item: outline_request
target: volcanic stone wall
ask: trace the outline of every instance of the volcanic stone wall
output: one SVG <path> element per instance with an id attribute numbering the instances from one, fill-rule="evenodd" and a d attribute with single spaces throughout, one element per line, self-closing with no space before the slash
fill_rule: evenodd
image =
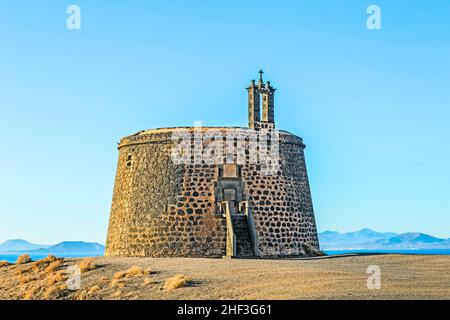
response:
<path id="1" fill-rule="evenodd" d="M 110 218 L 105 255 L 110 256 L 139 256 L 162 257 L 176 256 L 199 257 L 220 257 L 226 254 L 226 221 L 218 209 L 215 196 L 220 167 L 208 158 L 188 163 L 203 153 L 194 147 L 200 142 L 193 140 L 185 140 L 177 146 L 192 147 L 193 152 L 182 156 L 182 161 L 173 161 L 174 143 L 173 134 L 181 130 L 190 133 L 199 134 L 198 128 L 170 128 L 144 131 L 122 139 L 119 145 L 119 157 Z M 254 217 L 258 248 L 257 256 L 291 256 L 304 255 L 306 247 L 313 250 L 319 250 L 317 234 L 303 150 L 304 146 L 300 138 L 281 130 L 277 163 L 266 168 L 252 161 L 253 154 L 248 145 L 232 144 L 234 149 L 223 157 L 238 159 L 238 154 L 245 154 L 241 169 L 241 173 L 244 186 L 244 198 L 249 201 L 251 211 Z M 244 139 L 256 130 L 246 128 L 203 128 L 199 132 L 206 137 L 232 136 Z M 202 141 L 202 148 L 209 143 Z M 212 138 L 210 142 L 220 140 Z"/>

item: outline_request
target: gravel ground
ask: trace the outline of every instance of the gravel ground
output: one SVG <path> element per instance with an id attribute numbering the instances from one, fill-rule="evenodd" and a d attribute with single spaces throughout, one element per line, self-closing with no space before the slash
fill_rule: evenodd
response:
<path id="1" fill-rule="evenodd" d="M 52 273 L 37 270 L 30 264 L 16 266 L 0 267 L 0 299 L 185 299 L 450 299 L 450 256 L 414 255 L 369 255 L 365 256 L 348 256 L 319 259 L 293 259 L 285 260 L 239 259 L 141 258 L 95 258 L 96 269 L 83 272 L 81 276 L 81 289 L 72 291 L 65 288 L 65 280 L 50 285 L 49 279 L 57 270 Z M 376 265 L 381 268 L 381 290 L 371 290 L 367 289 L 367 266 Z M 190 279 L 184 287 L 170 290 L 164 288 L 166 280 L 181 273 Z M 127 275 L 118 280 L 113 280 L 115 273 L 126 270 L 134 266 L 143 267 L 144 273 L 135 275 Z M 59 269 L 61 273 L 72 265 L 79 263 L 81 259 L 67 259 Z M 28 274 L 28 281 L 22 278 Z M 146 271 L 147 267 L 151 272 Z"/>

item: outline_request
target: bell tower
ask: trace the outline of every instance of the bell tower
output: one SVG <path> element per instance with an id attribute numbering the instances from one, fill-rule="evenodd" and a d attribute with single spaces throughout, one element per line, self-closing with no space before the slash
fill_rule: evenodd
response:
<path id="1" fill-rule="evenodd" d="M 276 89 L 271 86 L 270 81 L 264 84 L 263 77 L 263 71 L 259 69 L 259 80 L 257 85 L 253 79 L 250 85 L 247 89 L 248 93 L 248 113 L 249 119 L 248 123 L 250 128 L 258 129 L 262 123 L 269 124 L 270 127 L 274 127 L 274 94 Z M 261 117 L 261 103 L 262 105 L 262 120 Z"/>

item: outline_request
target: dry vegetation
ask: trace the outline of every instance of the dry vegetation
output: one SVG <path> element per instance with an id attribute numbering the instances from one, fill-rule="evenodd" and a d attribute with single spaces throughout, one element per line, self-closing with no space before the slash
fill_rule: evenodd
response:
<path id="1" fill-rule="evenodd" d="M 167 279 L 164 285 L 164 288 L 168 290 L 171 290 L 180 288 L 186 286 L 186 284 L 191 280 L 182 274 L 179 274 L 175 276 Z"/>
<path id="2" fill-rule="evenodd" d="M 0 269 L 2 267 L 6 267 L 10 265 L 10 263 L 6 261 L 0 261 Z"/>
<path id="3" fill-rule="evenodd" d="M 145 278 L 144 279 L 144 286 L 149 285 L 154 283 L 154 280 L 148 277 L 147 277 Z"/>
<path id="4" fill-rule="evenodd" d="M 0 299 L 173 299 L 450 299 L 450 268 L 450 256 L 375 255 L 303 260 L 277 260 L 239 259 L 233 260 L 173 258 L 162 259 L 142 258 L 119 258 L 59 259 L 52 256 L 30 263 L 4 265 L 0 270 Z M 366 285 L 367 277 L 366 270 L 369 265 L 378 265 L 382 271 L 382 290 L 368 290 Z M 67 268 L 77 266 L 81 269 L 81 287 L 74 290 L 69 286 Z"/>
<path id="5" fill-rule="evenodd" d="M 9 298 L 30 300 L 35 299 L 56 299 L 61 297 L 63 292 L 68 290 L 65 281 L 67 279 L 66 268 L 64 259 L 50 255 L 43 259 L 33 262 L 28 255 L 22 255 L 17 260 L 16 264 L 10 264 L 5 266 L 10 275 L 5 279 L 0 276 L 0 288 L 7 289 L 3 286 L 10 285 L 11 289 L 18 293 L 13 297 L 6 297 Z"/>
<path id="6" fill-rule="evenodd" d="M 128 270 L 116 272 L 113 276 L 114 281 L 115 280 L 125 278 L 140 276 L 144 276 L 152 274 L 151 273 L 151 269 L 147 268 L 148 269 L 144 269 L 141 267 L 137 266 L 133 266 L 128 269 Z"/>
<path id="7" fill-rule="evenodd" d="M 35 296 L 35 295 L 37 288 L 33 287 L 25 291 L 24 296 L 23 294 L 23 299 L 26 300 L 32 300 Z"/>
<path id="8" fill-rule="evenodd" d="M 128 278 L 129 279 L 136 278 L 145 276 L 149 276 L 151 273 L 151 269 L 149 268 L 144 269 L 144 268 L 137 266 L 133 266 L 126 270 L 115 272 L 114 274 L 111 281 L 110 286 L 113 287 L 125 288 L 127 283 Z M 146 280 L 144 278 L 144 285 Z M 149 284 L 150 282 L 146 283 Z"/>
<path id="9" fill-rule="evenodd" d="M 18 264 L 26 264 L 32 262 L 32 260 L 28 254 L 24 254 L 20 256 L 19 256 L 16 262 Z"/>
<path id="10" fill-rule="evenodd" d="M 89 294 L 92 294 L 90 295 L 94 294 L 101 289 L 99 285 L 96 285 L 92 287 L 89 289 Z"/>
<path id="11" fill-rule="evenodd" d="M 49 286 L 60 283 L 67 280 L 68 276 L 67 278 L 66 271 L 62 270 L 55 273 L 50 273 L 52 274 L 48 277 L 48 281 L 47 282 Z"/>
<path id="12" fill-rule="evenodd" d="M 82 273 L 93 270 L 97 268 L 97 266 L 94 259 L 92 258 L 85 258 L 81 262 L 77 263 L 81 273 Z"/>
<path id="13" fill-rule="evenodd" d="M 62 259 L 58 259 L 48 264 L 49 265 L 45 268 L 45 272 L 48 273 L 52 273 L 54 272 L 62 266 L 64 262 Z"/>

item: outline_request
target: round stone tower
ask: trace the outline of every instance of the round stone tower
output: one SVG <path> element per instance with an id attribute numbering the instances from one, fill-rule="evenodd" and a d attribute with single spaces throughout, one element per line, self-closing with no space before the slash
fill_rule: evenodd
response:
<path id="1" fill-rule="evenodd" d="M 203 127 L 197 123 L 194 127 L 156 129 L 140 132 L 121 139 L 119 146 L 119 156 L 105 254 L 109 256 L 190 257 L 276 257 L 313 255 L 319 253 L 319 246 L 307 173 L 302 139 L 288 132 L 275 129 L 274 120 L 274 90 L 269 83 L 263 83 L 261 70 L 259 83 L 252 82 L 247 89 L 249 93 L 249 127 Z M 260 103 L 263 110 L 260 118 Z"/>

